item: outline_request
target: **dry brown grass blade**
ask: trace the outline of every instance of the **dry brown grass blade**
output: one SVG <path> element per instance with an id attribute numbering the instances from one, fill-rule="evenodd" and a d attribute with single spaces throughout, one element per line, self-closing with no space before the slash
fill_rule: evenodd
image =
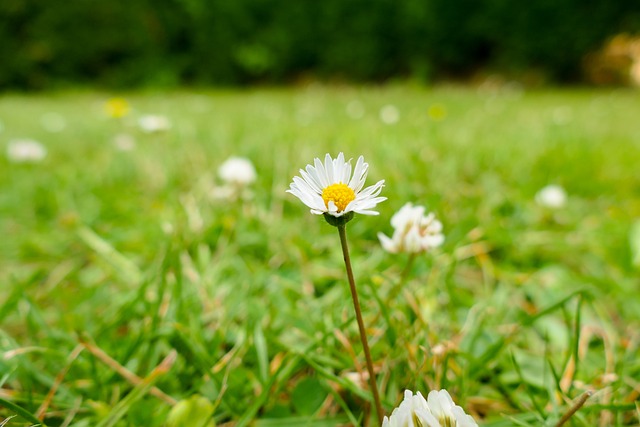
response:
<path id="1" fill-rule="evenodd" d="M 133 385 L 136 386 L 141 384 L 144 380 L 133 373 L 120 364 L 100 348 L 94 344 L 83 340 L 81 340 L 81 345 L 106 365 L 115 371 Z M 150 389 L 149 393 L 172 406 L 176 404 L 177 400 L 162 391 L 155 386 Z M 175 360 L 175 350 L 172 350 L 172 353 L 155 369 L 168 370 Z M 171 354 L 174 357 L 170 358 Z"/>
<path id="2" fill-rule="evenodd" d="M 67 361 L 65 365 L 61 371 L 56 375 L 54 382 L 47 395 L 36 413 L 36 417 L 40 420 L 43 420 L 45 413 L 49 406 L 57 390 L 70 368 L 73 363 L 85 348 L 81 345 L 77 345 L 68 356 Z"/>
<path id="3" fill-rule="evenodd" d="M 578 399 L 576 403 L 570 408 L 570 410 L 566 412 L 556 425 L 556 427 L 560 427 L 566 423 L 585 403 L 588 399 L 588 398 L 592 396 L 592 391 L 587 391 L 581 395 Z"/>

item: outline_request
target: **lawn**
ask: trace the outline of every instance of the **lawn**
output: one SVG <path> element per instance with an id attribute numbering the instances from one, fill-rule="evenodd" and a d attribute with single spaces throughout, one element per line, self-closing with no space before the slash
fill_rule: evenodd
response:
<path id="1" fill-rule="evenodd" d="M 370 166 L 367 184 L 386 179 L 379 216 L 358 216 L 348 225 L 349 245 L 381 395 L 387 415 L 400 402 L 404 389 L 423 392 L 443 388 L 482 426 L 554 426 L 585 391 L 593 394 L 565 426 L 639 426 L 640 368 L 640 131 L 640 98 L 634 90 L 568 89 L 525 91 L 514 85 L 428 88 L 404 84 L 383 87 L 311 86 L 297 88 L 123 93 L 67 92 L 31 95 L 3 94 L 0 103 L 0 426 L 31 426 L 40 418 L 49 426 L 301 426 L 376 425 L 337 231 L 285 190 L 300 168 L 327 153 L 355 159 L 362 154 Z M 444 245 L 419 256 L 386 253 L 378 241 L 377 232 L 391 233 L 390 217 L 407 202 L 424 205 L 444 223 Z M 234 200 L 214 196 L 221 183 L 216 170 L 230 156 L 245 156 L 254 163 L 258 177 L 245 198 Z M 12 162 L 5 153 L 10 142 L 18 138 L 36 139 L 46 147 L 47 156 L 40 162 Z M 568 197 L 564 205 L 553 209 L 536 202 L 536 192 L 550 184 L 562 185 Z M 142 132 L 137 121 L 146 114 L 164 115 L 172 126 L 162 132 Z M 114 96 L 126 99 L 124 117 L 110 117 L 104 106 Z"/>

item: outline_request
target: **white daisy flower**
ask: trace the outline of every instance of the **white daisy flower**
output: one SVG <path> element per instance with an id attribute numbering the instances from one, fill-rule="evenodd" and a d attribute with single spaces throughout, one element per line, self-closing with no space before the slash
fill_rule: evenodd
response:
<path id="1" fill-rule="evenodd" d="M 438 421 L 440 427 L 479 427 L 472 417 L 466 414 L 462 408 L 454 403 L 451 397 L 447 391 L 443 389 L 444 390 L 432 390 L 427 397 L 427 402 L 430 412 Z"/>
<path id="2" fill-rule="evenodd" d="M 47 150 L 40 142 L 30 139 L 16 139 L 9 142 L 7 148 L 7 156 L 10 161 L 16 163 L 38 162 L 43 161 L 47 154 Z"/>
<path id="3" fill-rule="evenodd" d="M 325 214 L 335 217 L 341 217 L 347 214 L 358 213 L 366 215 L 378 215 L 379 213 L 373 210 L 378 203 L 384 201 L 387 197 L 378 197 L 384 185 L 384 179 L 363 190 L 368 171 L 368 163 L 364 162 L 363 156 L 359 156 L 352 174 L 351 160 L 345 162 L 343 153 L 339 153 L 337 159 L 332 159 L 330 155 L 326 153 L 324 165 L 319 158 L 314 159 L 314 165 L 307 165 L 305 169 L 300 170 L 301 177 L 295 176 L 287 191 L 297 197 L 310 208 L 311 213 L 318 215 Z"/>
<path id="4" fill-rule="evenodd" d="M 426 208 L 422 206 L 414 206 L 410 203 L 406 203 L 391 219 L 391 223 L 394 229 L 393 236 L 390 238 L 382 233 L 378 233 L 378 237 L 384 249 L 392 253 L 406 252 L 409 253 L 416 253 L 429 250 L 439 246 L 444 242 L 444 236 L 442 233 L 442 223 L 435 218 L 435 214 L 431 213 L 425 215 Z"/>
<path id="5" fill-rule="evenodd" d="M 171 128 L 171 122 L 167 117 L 159 115 L 144 115 L 138 119 L 138 124 L 141 130 L 146 133 L 156 133 L 160 132 L 167 131 Z"/>
<path id="6" fill-rule="evenodd" d="M 218 172 L 219 177 L 228 184 L 243 186 L 249 185 L 255 181 L 257 176 L 254 166 L 249 159 L 241 157 L 230 157 L 219 167 Z"/>
<path id="7" fill-rule="evenodd" d="M 549 185 L 544 187 L 536 194 L 535 198 L 536 202 L 542 206 L 550 208 L 559 208 L 563 207 L 566 203 L 567 197 L 565 190 L 561 186 L 557 185 Z"/>
<path id="8" fill-rule="evenodd" d="M 440 427 L 438 420 L 432 415 L 427 402 L 419 391 L 415 395 L 407 389 L 404 393 L 404 399 L 398 407 L 394 409 L 390 417 L 384 417 L 382 427 Z"/>

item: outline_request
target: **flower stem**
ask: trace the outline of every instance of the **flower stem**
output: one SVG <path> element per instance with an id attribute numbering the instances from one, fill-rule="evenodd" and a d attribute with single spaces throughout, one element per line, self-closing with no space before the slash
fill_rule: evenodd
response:
<path id="1" fill-rule="evenodd" d="M 382 422 L 384 414 L 379 396 L 373 364 L 370 352 L 358 297 L 355 282 L 353 275 L 346 236 L 346 224 L 337 226 L 339 233 L 348 279 L 353 302 L 359 329 L 359 333 L 364 350 L 369 377 L 370 387 L 373 394 L 377 414 L 379 422 Z"/>

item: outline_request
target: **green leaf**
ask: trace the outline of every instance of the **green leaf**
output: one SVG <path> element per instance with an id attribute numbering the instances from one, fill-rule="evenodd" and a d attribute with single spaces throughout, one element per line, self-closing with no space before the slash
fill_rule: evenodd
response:
<path id="1" fill-rule="evenodd" d="M 254 345 L 257 356 L 260 376 L 261 381 L 265 384 L 268 380 L 269 374 L 269 363 L 267 343 L 264 333 L 261 326 L 259 322 L 255 325 L 254 336 Z"/>
<path id="2" fill-rule="evenodd" d="M 292 403 L 297 412 L 302 415 L 312 415 L 318 410 L 326 398 L 327 394 L 319 380 L 312 378 L 305 378 L 298 382 L 291 395 Z"/>
<path id="3" fill-rule="evenodd" d="M 640 220 L 637 220 L 633 225 L 630 232 L 629 239 L 632 257 L 632 262 L 636 267 L 640 267 Z"/>
<path id="4" fill-rule="evenodd" d="M 209 400 L 202 396 L 196 394 L 187 399 L 178 402 L 171 410 L 167 418 L 167 427 L 182 427 L 186 426 L 199 427 L 215 427 L 215 423 L 211 420 L 215 407 Z"/>
<path id="5" fill-rule="evenodd" d="M 37 417 L 27 410 L 18 405 L 4 399 L 0 398 L 0 405 L 13 412 L 19 416 L 30 422 L 35 423 L 35 426 L 42 427 L 46 427 L 45 423 L 39 420 Z"/>
<path id="6" fill-rule="evenodd" d="M 115 249 L 112 245 L 88 227 L 82 227 L 77 230 L 79 238 L 105 260 L 112 265 L 116 273 L 125 281 L 132 284 L 139 284 L 142 280 L 142 274 L 136 265 L 126 257 Z"/>

